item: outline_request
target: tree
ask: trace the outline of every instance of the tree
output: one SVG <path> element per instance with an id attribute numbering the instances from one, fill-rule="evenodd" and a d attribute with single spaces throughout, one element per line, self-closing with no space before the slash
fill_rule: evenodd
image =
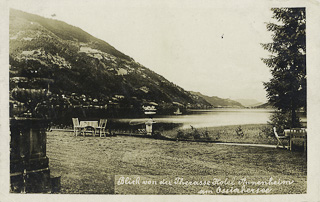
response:
<path id="1" fill-rule="evenodd" d="M 277 23 L 267 23 L 267 30 L 273 32 L 272 38 L 273 42 L 271 43 L 261 44 L 264 49 L 268 50 L 271 54 L 268 58 L 262 59 L 263 61 L 270 69 L 272 76 L 271 81 L 263 83 L 267 93 L 268 101 L 278 109 L 281 114 L 289 114 L 291 120 L 290 127 L 298 127 L 300 123 L 297 114 L 298 109 L 302 108 L 306 111 L 307 104 L 306 95 L 306 30 L 306 19 L 305 8 L 272 8 L 273 14 L 273 18 L 277 20 Z"/>

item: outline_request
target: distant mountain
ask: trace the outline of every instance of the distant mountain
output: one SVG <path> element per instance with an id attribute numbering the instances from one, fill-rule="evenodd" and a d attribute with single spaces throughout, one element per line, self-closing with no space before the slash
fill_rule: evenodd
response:
<path id="1" fill-rule="evenodd" d="M 275 107 L 273 106 L 272 105 L 268 103 L 265 103 L 254 107 L 254 108 L 258 108 L 271 109 Z"/>
<path id="2" fill-rule="evenodd" d="M 226 99 L 220 98 L 216 96 L 208 96 L 204 95 L 199 92 L 196 92 L 190 91 L 190 93 L 196 96 L 200 97 L 204 99 L 208 102 L 214 107 L 245 107 L 242 104 L 236 101 L 230 99 Z"/>
<path id="3" fill-rule="evenodd" d="M 237 99 L 234 101 L 236 101 L 242 104 L 243 106 L 248 107 L 255 107 L 260 105 L 264 103 L 258 101 L 254 99 Z"/>
<path id="4" fill-rule="evenodd" d="M 31 73 L 34 77 L 38 76 L 53 79 L 54 83 L 49 86 L 54 96 L 68 100 L 63 103 L 75 106 L 84 105 L 98 105 L 120 108 L 134 108 L 150 102 L 158 104 L 158 108 L 172 106 L 176 103 L 186 106 L 197 108 L 206 107 L 210 105 L 206 100 L 195 96 L 156 73 L 140 64 L 132 58 L 121 52 L 106 42 L 95 37 L 78 28 L 61 21 L 46 18 L 13 9 L 10 9 L 10 22 L 9 26 L 10 48 L 9 53 L 10 77 L 27 77 Z"/>

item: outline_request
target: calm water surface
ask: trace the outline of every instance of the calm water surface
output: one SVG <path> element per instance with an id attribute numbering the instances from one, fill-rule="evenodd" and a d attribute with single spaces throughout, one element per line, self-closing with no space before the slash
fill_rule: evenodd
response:
<path id="1" fill-rule="evenodd" d="M 184 115 L 173 115 L 159 116 L 155 115 L 153 120 L 158 123 L 178 123 L 182 124 L 182 128 L 190 128 L 190 124 L 191 125 L 197 128 L 204 127 L 209 127 L 231 125 L 254 124 L 266 124 L 269 119 L 270 115 L 274 112 L 274 110 L 262 109 L 212 109 L 208 110 L 196 110 L 192 111 L 192 114 Z M 138 118 L 136 119 L 118 119 L 118 121 L 123 122 L 130 122 L 130 124 L 135 124 L 147 122 L 148 118 Z"/>

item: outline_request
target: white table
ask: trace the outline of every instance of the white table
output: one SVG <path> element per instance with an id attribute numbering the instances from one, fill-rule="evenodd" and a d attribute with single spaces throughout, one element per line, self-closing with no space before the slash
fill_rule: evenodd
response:
<path id="1" fill-rule="evenodd" d="M 86 130 L 85 131 L 90 128 L 93 129 L 93 133 L 95 136 L 96 130 L 99 126 L 98 125 L 98 121 L 80 121 L 80 127 L 82 127 Z"/>

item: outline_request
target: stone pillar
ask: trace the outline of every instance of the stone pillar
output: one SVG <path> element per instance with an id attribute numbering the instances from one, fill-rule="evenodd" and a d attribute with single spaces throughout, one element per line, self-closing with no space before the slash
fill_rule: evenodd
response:
<path id="1" fill-rule="evenodd" d="M 146 131 L 147 135 L 152 135 L 153 134 L 152 127 L 153 123 L 155 123 L 152 119 L 151 117 L 145 124 L 146 126 Z"/>
<path id="2" fill-rule="evenodd" d="M 11 134 L 10 147 L 10 178 L 11 186 L 10 188 L 11 192 L 33 193 L 46 192 L 50 192 L 51 190 L 50 172 L 49 165 L 49 160 L 46 155 L 46 140 L 47 142 L 46 132 L 48 125 L 48 121 L 43 119 L 29 118 L 12 118 L 10 121 L 10 130 Z"/>

